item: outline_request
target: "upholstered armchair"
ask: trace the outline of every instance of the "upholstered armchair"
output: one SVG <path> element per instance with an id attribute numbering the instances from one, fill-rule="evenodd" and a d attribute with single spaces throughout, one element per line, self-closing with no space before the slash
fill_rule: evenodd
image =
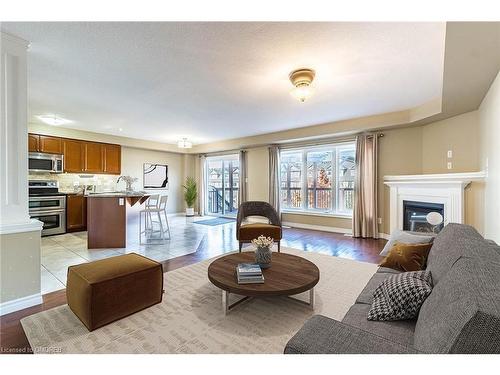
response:
<path id="1" fill-rule="evenodd" d="M 243 203 L 239 206 L 237 219 L 236 236 L 239 243 L 239 249 L 240 253 L 244 242 L 245 243 L 249 243 L 254 239 L 262 235 L 273 238 L 278 245 L 278 252 L 280 252 L 280 241 L 282 238 L 282 227 L 280 218 L 277 212 L 269 203 L 261 201 L 248 201 Z M 260 216 L 268 218 L 268 223 L 253 223 L 241 224 L 248 216 Z"/>

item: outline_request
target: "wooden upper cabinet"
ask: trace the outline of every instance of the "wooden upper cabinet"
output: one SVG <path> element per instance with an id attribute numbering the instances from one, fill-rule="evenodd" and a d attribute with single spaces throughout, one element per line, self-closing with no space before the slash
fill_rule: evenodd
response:
<path id="1" fill-rule="evenodd" d="M 75 173 L 79 173 L 84 171 L 84 148 L 85 142 L 79 141 L 78 140 L 64 139 L 63 142 L 64 168 L 64 172 Z"/>
<path id="2" fill-rule="evenodd" d="M 121 174 L 121 146 L 114 144 L 108 144 L 49 136 L 34 134 L 28 134 L 28 147 L 30 152 L 41 152 L 57 154 L 63 154 L 64 158 L 64 172 L 73 173 L 94 173 Z"/>
<path id="3" fill-rule="evenodd" d="M 113 174 L 121 174 L 121 145 L 106 144 L 103 145 L 104 151 L 104 173 Z"/>
<path id="4" fill-rule="evenodd" d="M 39 150 L 39 144 L 40 136 L 35 134 L 28 134 L 28 146 L 29 152 L 38 152 Z"/>
<path id="5" fill-rule="evenodd" d="M 40 135 L 39 138 L 39 150 L 40 152 L 57 154 L 62 154 L 63 150 L 62 143 L 62 139 L 58 137 L 54 137 L 50 136 Z"/>
<path id="6" fill-rule="evenodd" d="M 84 171 L 88 173 L 102 173 L 104 170 L 104 145 L 100 143 L 88 142 L 84 142 L 84 158 L 85 162 L 84 167 Z"/>

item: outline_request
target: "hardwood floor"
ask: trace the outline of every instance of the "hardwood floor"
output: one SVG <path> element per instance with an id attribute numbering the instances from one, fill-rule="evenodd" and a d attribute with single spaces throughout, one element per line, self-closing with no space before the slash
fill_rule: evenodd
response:
<path id="1" fill-rule="evenodd" d="M 290 247 L 306 251 L 311 251 L 371 263 L 379 263 L 382 258 L 378 255 L 387 241 L 381 239 L 358 239 L 346 236 L 342 234 L 293 228 L 285 228 L 282 243 L 282 247 Z M 66 303 L 65 289 L 43 295 L 43 304 L 5 315 L 0 318 L 0 353 L 5 354 L 32 353 L 32 349 L 29 344 L 20 323 L 22 318 Z M 221 236 L 219 231 L 217 236 L 205 235 L 199 245 L 196 252 L 162 262 L 165 272 L 193 264 L 226 252 L 228 246 L 234 247 L 233 231 L 229 230 Z"/>

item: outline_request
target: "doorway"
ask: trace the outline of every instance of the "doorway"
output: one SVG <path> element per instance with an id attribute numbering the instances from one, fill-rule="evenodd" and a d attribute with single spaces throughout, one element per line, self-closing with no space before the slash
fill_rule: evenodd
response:
<path id="1" fill-rule="evenodd" d="M 239 204 L 239 177 L 240 173 L 239 162 L 239 154 L 230 155 L 207 157 L 206 164 L 206 194 L 205 201 L 207 205 L 206 211 L 208 215 L 230 217 L 236 217 Z"/>

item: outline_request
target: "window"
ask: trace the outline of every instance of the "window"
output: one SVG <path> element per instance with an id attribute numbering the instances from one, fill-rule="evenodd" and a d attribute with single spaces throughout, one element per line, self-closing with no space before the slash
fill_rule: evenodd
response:
<path id="1" fill-rule="evenodd" d="M 355 143 L 343 143 L 312 148 L 285 150 L 280 153 L 280 195 L 282 208 L 286 211 L 303 211 L 330 214 L 352 215 L 355 174 Z"/>

